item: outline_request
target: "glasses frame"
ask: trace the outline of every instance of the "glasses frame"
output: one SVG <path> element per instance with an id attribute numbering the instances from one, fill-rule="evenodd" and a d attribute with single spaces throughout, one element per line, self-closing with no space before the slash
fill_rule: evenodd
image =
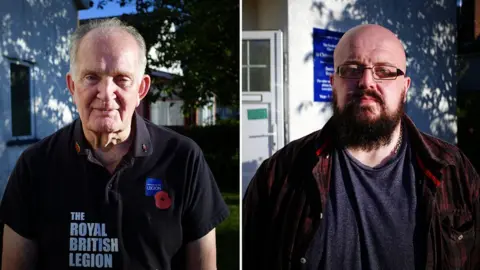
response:
<path id="1" fill-rule="evenodd" d="M 404 72 L 396 67 L 391 65 L 383 65 L 385 64 L 379 65 L 374 65 L 370 67 L 359 65 L 358 66 L 362 68 L 362 72 L 360 76 L 358 77 L 352 77 L 344 76 L 340 75 L 340 68 L 343 66 L 352 65 L 356 65 L 354 64 L 344 64 L 337 66 L 336 72 L 339 76 L 339 77 L 347 79 L 360 79 L 363 75 L 366 69 L 370 69 L 372 73 L 372 78 L 373 76 L 374 80 L 395 80 L 400 76 L 405 76 L 405 72 Z M 396 75 L 395 77 L 385 78 L 376 78 L 375 71 L 374 73 L 374 68 L 379 66 L 386 66 L 396 68 Z"/>

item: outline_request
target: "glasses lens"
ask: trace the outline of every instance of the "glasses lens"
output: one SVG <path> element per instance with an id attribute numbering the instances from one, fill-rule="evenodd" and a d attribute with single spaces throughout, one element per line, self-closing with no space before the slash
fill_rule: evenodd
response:
<path id="1" fill-rule="evenodd" d="M 376 79 L 395 79 L 397 76 L 397 69 L 396 67 L 381 65 L 377 66 L 374 66 L 373 69 L 374 74 Z"/>
<path id="2" fill-rule="evenodd" d="M 353 64 L 349 64 L 345 65 L 339 66 L 339 75 L 340 77 L 349 78 L 359 78 L 361 77 L 363 73 L 363 69 L 361 66 Z"/>

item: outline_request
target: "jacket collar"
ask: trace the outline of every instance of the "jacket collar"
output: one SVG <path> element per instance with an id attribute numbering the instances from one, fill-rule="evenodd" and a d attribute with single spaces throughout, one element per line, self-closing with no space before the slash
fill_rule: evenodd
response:
<path id="1" fill-rule="evenodd" d="M 413 152 L 416 156 L 416 160 L 420 168 L 425 174 L 428 177 L 434 182 L 437 187 L 440 183 L 441 175 L 441 170 L 447 166 L 452 165 L 454 163 L 445 161 L 437 154 L 434 148 L 438 148 L 440 146 L 426 142 L 424 133 L 423 135 L 408 116 L 409 115 L 405 114 L 401 117 L 404 124 L 409 135 L 411 145 L 414 150 Z M 315 153 L 317 157 L 330 155 L 333 150 L 334 127 L 332 119 L 330 118 L 322 129 L 317 132 L 315 139 Z"/>
<path id="2" fill-rule="evenodd" d="M 442 158 L 435 154 L 432 146 L 425 141 L 425 135 L 418 129 L 410 118 L 405 114 L 402 120 L 407 128 L 411 141 L 413 148 L 417 150 L 419 154 L 421 159 L 426 161 L 430 165 L 436 167 L 440 169 L 444 167 L 450 165 L 454 165 L 449 163 L 446 161 L 442 160 Z"/>
<path id="3" fill-rule="evenodd" d="M 153 147 L 150 136 L 145 120 L 141 116 L 136 113 L 132 117 L 132 131 L 134 132 L 134 136 L 132 145 L 130 151 L 133 157 L 137 157 L 148 156 L 153 153 Z M 84 134 L 81 120 L 77 119 L 74 123 L 74 145 L 76 152 L 80 155 L 87 155 L 87 149 L 92 152 L 92 147 L 85 138 Z"/>

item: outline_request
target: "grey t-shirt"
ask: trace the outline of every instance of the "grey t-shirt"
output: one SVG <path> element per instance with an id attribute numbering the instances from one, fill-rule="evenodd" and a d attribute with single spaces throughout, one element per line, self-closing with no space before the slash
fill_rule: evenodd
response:
<path id="1" fill-rule="evenodd" d="M 333 156 L 333 162 L 332 181 L 325 216 L 325 230 L 318 245 L 323 245 L 323 252 L 319 265 L 319 269 L 377 269 L 402 270 L 415 268 L 414 247 L 414 237 L 416 222 L 416 214 L 417 200 L 415 182 L 415 171 L 410 148 L 405 134 L 402 144 L 396 156 L 383 165 L 373 168 L 363 165 L 344 149 L 337 150 Z"/>

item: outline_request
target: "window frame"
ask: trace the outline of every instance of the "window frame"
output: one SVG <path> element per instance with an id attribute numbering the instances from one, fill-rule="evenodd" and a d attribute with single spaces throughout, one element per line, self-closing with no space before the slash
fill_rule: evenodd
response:
<path id="1" fill-rule="evenodd" d="M 242 72 L 242 77 L 246 75 L 246 89 L 242 83 L 241 89 L 241 93 L 265 93 L 272 92 L 272 87 L 275 83 L 274 78 L 275 78 L 274 69 L 272 68 L 275 64 L 274 44 L 274 40 L 271 38 L 262 38 L 260 39 L 248 39 L 242 40 L 242 46 L 241 44 L 242 54 L 242 61 L 243 59 L 243 55 L 246 55 L 246 63 L 241 63 Z M 265 64 L 251 64 L 251 50 L 250 46 L 252 41 L 267 41 L 269 46 L 269 63 Z M 256 69 L 268 69 L 269 75 L 268 90 L 251 90 L 251 71 Z M 246 52 L 243 51 L 243 41 L 246 45 Z M 247 72 L 243 72 L 243 68 L 245 68 Z"/>
<path id="2" fill-rule="evenodd" d="M 12 58 L 7 57 L 7 62 L 9 66 L 9 89 L 10 121 L 10 137 L 14 142 L 25 141 L 31 141 L 36 139 L 36 124 L 35 100 L 35 92 L 34 81 L 32 77 L 32 72 L 35 66 L 35 63 L 28 61 Z M 23 66 L 28 68 L 29 81 L 30 107 L 30 135 L 14 136 L 13 131 L 13 125 L 12 90 L 12 83 L 11 79 L 12 71 L 12 64 Z M 12 144 L 18 144 L 17 142 Z"/>

